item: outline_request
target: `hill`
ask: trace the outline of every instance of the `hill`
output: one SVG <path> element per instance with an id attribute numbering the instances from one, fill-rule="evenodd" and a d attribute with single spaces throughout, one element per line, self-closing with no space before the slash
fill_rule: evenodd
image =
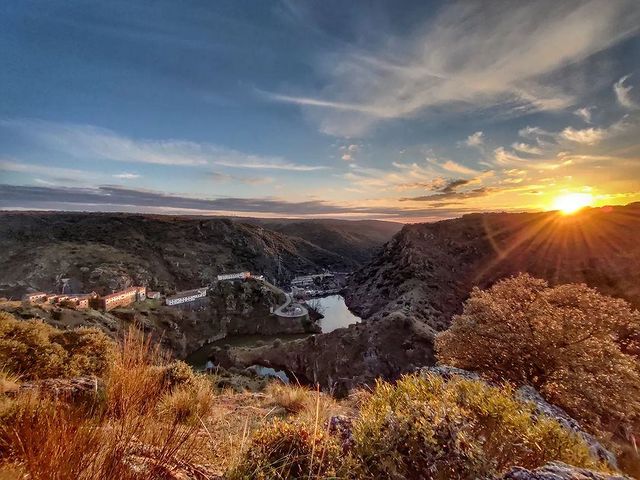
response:
<path id="1" fill-rule="evenodd" d="M 262 225 L 271 230 L 290 236 L 302 238 L 327 250 L 337 253 L 346 258 L 351 258 L 359 263 L 369 261 L 380 247 L 400 231 L 403 225 L 399 223 L 373 220 L 366 220 L 354 221 L 330 219 L 308 220 L 266 219 L 252 219 L 248 222 Z"/>
<path id="2" fill-rule="evenodd" d="M 75 292 L 94 290 L 103 293 L 134 284 L 141 284 L 168 292 L 208 284 L 218 273 L 242 270 L 254 271 L 283 282 L 298 274 L 321 271 L 325 269 L 352 270 L 359 265 L 359 260 L 367 257 L 369 250 L 380 246 L 393 235 L 391 230 L 386 237 L 379 224 L 352 227 L 322 222 L 304 222 L 304 229 L 283 222 L 283 233 L 263 226 L 230 219 L 100 213 L 79 213 L 5 212 L 0 214 L 0 295 L 16 297 L 28 289 L 45 290 L 59 290 L 64 282 Z M 315 233 L 309 235 L 317 244 L 294 234 L 304 230 Z M 358 236 L 352 233 L 354 227 L 361 232 Z"/>
<path id="3" fill-rule="evenodd" d="M 571 216 L 562 216 L 555 212 L 510 214 L 506 213 L 472 214 L 461 218 L 431 223 L 407 225 L 367 264 L 351 276 L 346 297 L 348 306 L 365 319 L 377 319 L 393 314 L 420 320 L 436 330 L 446 329 L 452 315 L 460 312 L 463 303 L 474 286 L 484 288 L 503 278 L 524 271 L 555 284 L 574 282 L 585 283 L 608 295 L 623 298 L 640 308 L 640 203 L 619 207 L 590 208 Z"/>

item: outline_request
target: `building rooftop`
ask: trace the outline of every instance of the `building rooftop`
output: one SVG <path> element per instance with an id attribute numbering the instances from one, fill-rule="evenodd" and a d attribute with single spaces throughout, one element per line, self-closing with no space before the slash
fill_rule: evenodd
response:
<path id="1" fill-rule="evenodd" d="M 174 295 L 170 296 L 167 297 L 168 300 L 172 299 L 176 299 L 180 298 L 189 297 L 197 294 L 206 293 L 207 288 L 206 287 L 203 287 L 199 288 L 185 291 L 179 292 Z"/>

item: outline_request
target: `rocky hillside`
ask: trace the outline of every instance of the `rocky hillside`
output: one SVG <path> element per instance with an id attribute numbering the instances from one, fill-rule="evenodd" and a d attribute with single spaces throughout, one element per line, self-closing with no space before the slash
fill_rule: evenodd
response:
<path id="1" fill-rule="evenodd" d="M 143 215 L 85 213 L 26 213 L 0 212 L 0 296 L 16 297 L 29 289 L 52 291 L 60 289 L 65 281 L 74 292 L 94 290 L 100 294 L 135 284 L 141 284 L 168 292 L 208 284 L 219 273 L 241 270 L 252 270 L 272 278 L 278 275 L 278 256 L 281 260 L 279 282 L 301 273 L 317 272 L 323 269 L 350 270 L 358 266 L 358 259 L 366 258 L 368 252 L 391 237 L 392 231 L 385 237 L 377 226 L 368 235 L 366 225 L 358 227 L 363 233 L 359 236 L 343 234 L 340 242 L 323 242 L 331 235 L 322 235 L 323 224 L 304 223 L 315 234 L 308 236 L 317 243 L 295 236 L 296 229 L 291 227 L 291 233 L 273 231 L 264 226 L 246 223 L 237 220 Z"/>
<path id="2" fill-rule="evenodd" d="M 276 220 L 270 219 L 266 220 L 252 219 L 249 222 L 258 224 L 275 231 L 288 235 L 302 238 L 329 251 L 335 252 L 346 258 L 350 258 L 358 262 L 365 262 L 371 259 L 382 245 L 392 238 L 403 227 L 400 223 L 371 220 L 352 221 L 331 219 L 321 220 L 294 220 L 280 219 Z"/>
<path id="3" fill-rule="evenodd" d="M 451 220 L 405 226 L 373 260 L 351 277 L 346 298 L 348 306 L 365 319 L 378 319 L 390 315 L 421 320 L 435 330 L 446 329 L 453 314 L 458 313 L 473 286 L 486 287 L 503 277 L 525 272 L 554 283 L 583 282 L 606 294 L 626 299 L 640 308 L 640 203 L 620 207 L 590 208 L 572 216 L 563 216 L 554 212 L 510 214 L 474 214 Z"/>

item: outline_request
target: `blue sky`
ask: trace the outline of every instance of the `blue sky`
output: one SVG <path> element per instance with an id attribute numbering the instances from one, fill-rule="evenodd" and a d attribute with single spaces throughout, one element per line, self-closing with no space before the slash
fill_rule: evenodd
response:
<path id="1" fill-rule="evenodd" d="M 629 203 L 640 198 L 640 5 L 636 0 L 499 2 L 417 2 L 187 1 L 56 1 L 5 0 L 0 8 L 0 208 L 122 211 L 265 216 L 369 218 L 414 221 L 451 217 L 473 211 L 549 209 L 557 196 L 577 192 L 588 194 L 595 205 Z"/>

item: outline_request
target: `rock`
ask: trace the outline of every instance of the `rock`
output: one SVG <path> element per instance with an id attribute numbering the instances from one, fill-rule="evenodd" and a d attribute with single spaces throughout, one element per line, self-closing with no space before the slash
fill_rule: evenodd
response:
<path id="1" fill-rule="evenodd" d="M 449 380 L 455 376 L 463 378 L 469 380 L 482 380 L 480 376 L 476 373 L 454 367 L 446 365 L 442 365 L 440 366 L 436 366 L 422 367 L 416 370 L 418 373 L 423 376 L 430 374 L 438 375 L 439 376 L 446 380 Z"/>
<path id="2" fill-rule="evenodd" d="M 516 467 L 502 477 L 502 480 L 630 480 L 629 477 L 616 474 L 614 475 L 578 468 L 559 462 L 553 462 L 532 471 L 520 467 Z"/>
<path id="3" fill-rule="evenodd" d="M 150 445 L 138 444 L 130 448 L 124 456 L 124 462 L 131 470 L 136 478 L 143 476 L 150 479 L 175 480 L 223 480 L 222 472 L 217 472 L 206 466 L 177 459 L 161 449 Z"/>
<path id="4" fill-rule="evenodd" d="M 606 464 L 613 469 L 617 469 L 617 462 L 616 457 L 612 452 L 608 450 L 593 436 L 583 430 L 579 423 L 561 408 L 546 401 L 535 388 L 528 386 L 522 386 L 516 392 L 516 398 L 524 402 L 528 402 L 534 405 L 536 415 L 545 415 L 555 420 L 566 429 L 576 434 L 582 438 L 588 446 L 593 458 Z M 417 372 L 422 375 L 434 374 L 448 380 L 455 376 L 470 380 L 476 380 L 485 381 L 476 373 L 450 366 L 444 365 L 428 367 L 419 368 Z"/>
<path id="5" fill-rule="evenodd" d="M 353 447 L 354 443 L 352 432 L 353 422 L 352 418 L 342 415 L 338 415 L 330 418 L 328 425 L 328 430 L 330 434 L 335 436 L 340 440 L 343 452 L 346 453 Z"/>
<path id="6" fill-rule="evenodd" d="M 517 398 L 521 400 L 530 402 L 534 404 L 538 414 L 543 414 L 554 419 L 562 425 L 565 429 L 573 431 L 585 441 L 594 457 L 606 463 L 613 468 L 617 468 L 617 463 L 615 455 L 604 447 L 596 438 L 583 430 L 579 423 L 568 414 L 561 408 L 546 401 L 535 388 L 528 386 L 523 386 L 518 389 L 516 393 Z"/>
<path id="7" fill-rule="evenodd" d="M 64 399 L 75 402 L 85 402 L 92 403 L 99 399 L 104 397 L 105 391 L 104 381 L 96 377 L 87 377 L 77 377 L 68 379 L 62 378 L 45 379 L 21 383 L 20 388 L 11 393 L 15 395 L 29 391 L 34 391 L 51 395 L 56 398 Z"/>

